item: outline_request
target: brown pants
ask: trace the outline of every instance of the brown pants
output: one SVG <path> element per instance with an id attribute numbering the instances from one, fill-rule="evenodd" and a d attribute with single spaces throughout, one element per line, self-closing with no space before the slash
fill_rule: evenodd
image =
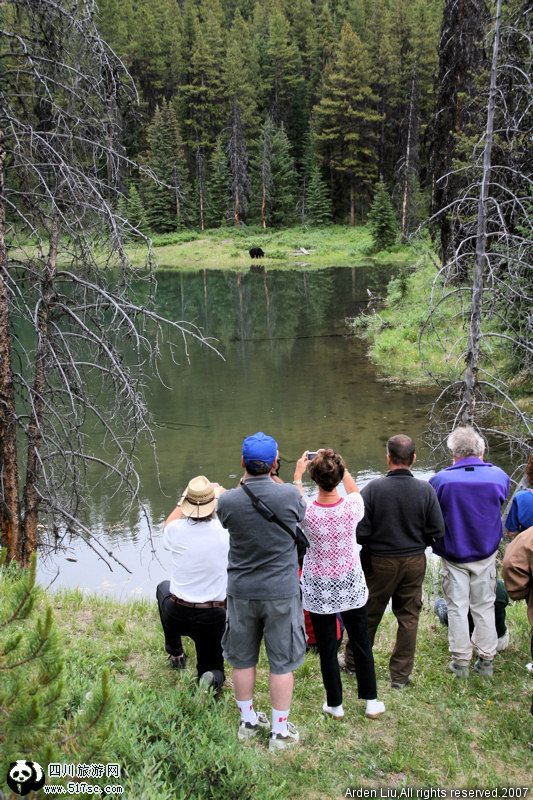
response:
<path id="1" fill-rule="evenodd" d="M 371 644 L 373 645 L 376 632 L 389 601 L 392 600 L 392 610 L 398 622 L 398 627 L 395 646 L 389 662 L 391 682 L 406 683 L 413 669 L 419 615 L 422 604 L 422 586 L 426 568 L 426 558 L 424 553 L 411 556 L 389 557 L 367 555 L 362 561 L 369 592 L 369 598 L 367 603 L 368 627 Z M 353 657 L 348 643 L 346 647 L 346 667 L 353 670 Z"/>

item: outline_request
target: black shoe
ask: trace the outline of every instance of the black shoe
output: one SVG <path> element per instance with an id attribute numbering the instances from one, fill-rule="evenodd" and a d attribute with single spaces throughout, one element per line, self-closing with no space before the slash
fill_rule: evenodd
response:
<path id="1" fill-rule="evenodd" d="M 402 690 L 408 687 L 412 687 L 413 683 L 411 679 L 409 678 L 408 677 L 406 681 L 391 681 L 391 688 L 398 690 Z"/>
<path id="2" fill-rule="evenodd" d="M 448 626 L 448 612 L 447 605 L 446 601 L 442 598 L 438 597 L 434 603 L 434 610 L 439 620 L 443 625 Z"/>
<path id="3" fill-rule="evenodd" d="M 184 670 L 186 666 L 187 661 L 187 657 L 185 653 L 183 653 L 177 656 L 169 655 L 168 658 L 169 666 L 173 669 L 180 670 Z"/>

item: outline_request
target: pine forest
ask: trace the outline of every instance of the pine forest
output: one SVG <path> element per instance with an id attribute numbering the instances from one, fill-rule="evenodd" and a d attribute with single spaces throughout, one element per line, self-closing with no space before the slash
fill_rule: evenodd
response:
<path id="1" fill-rule="evenodd" d="M 154 187 L 135 171 L 123 176 L 126 209 L 135 221 L 156 232 L 172 231 L 184 227 L 217 227 L 224 224 L 258 223 L 265 227 L 302 223 L 319 225 L 331 220 L 355 224 L 364 221 L 380 177 L 402 211 L 402 236 L 406 237 L 427 213 L 432 179 L 432 154 L 439 37 L 443 10 L 442 0 L 331 0 L 278 0 L 268 3 L 239 0 L 101 0 L 98 23 L 104 38 L 120 55 L 139 88 L 141 102 L 134 118 L 127 119 L 124 145 L 132 159 L 149 168 L 165 186 Z"/>

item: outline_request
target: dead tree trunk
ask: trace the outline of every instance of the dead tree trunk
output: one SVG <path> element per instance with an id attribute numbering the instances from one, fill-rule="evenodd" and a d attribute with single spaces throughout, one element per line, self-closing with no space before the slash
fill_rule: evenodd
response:
<path id="1" fill-rule="evenodd" d="M 240 110 L 238 104 L 234 100 L 232 112 L 232 118 L 228 148 L 229 163 L 232 181 L 231 186 L 233 201 L 233 210 L 234 224 L 239 225 L 246 210 L 246 194 L 248 186 L 248 159 Z"/>
<path id="2" fill-rule="evenodd" d="M 354 227 L 356 223 L 355 204 L 355 191 L 354 186 L 352 181 L 350 184 L 350 224 Z"/>
<path id="3" fill-rule="evenodd" d="M 409 217 L 408 213 L 409 201 L 410 176 L 412 165 L 413 130 L 414 122 L 415 100 L 415 69 L 413 66 L 409 107 L 408 127 L 403 180 L 402 207 L 401 220 L 401 240 L 404 244 L 408 240 L 409 228 Z"/>
<path id="4" fill-rule="evenodd" d="M 262 192 L 261 215 L 261 225 L 264 229 L 267 227 L 266 220 L 266 208 L 267 204 L 266 191 L 264 184 L 263 187 Z"/>
<path id="5" fill-rule="evenodd" d="M 24 506 L 24 517 L 21 534 L 20 553 L 22 564 L 28 566 L 31 555 L 37 548 L 37 531 L 40 497 L 37 486 L 41 472 L 40 449 L 45 409 L 46 371 L 48 352 L 49 326 L 54 288 L 54 279 L 57 259 L 59 235 L 58 217 L 54 217 L 51 224 L 49 251 L 42 277 L 39 303 L 36 318 L 37 348 L 34 361 L 34 374 L 31 391 L 32 404 L 26 436 L 27 440 L 27 455 L 25 484 L 23 492 Z"/>
<path id="6" fill-rule="evenodd" d="M 16 422 L 15 399 L 12 364 L 8 278 L 8 261 L 5 237 L 6 231 L 6 207 L 4 191 L 4 168 L 6 153 L 3 143 L 3 133 L 0 129 L 0 525 L 1 545 L 6 548 L 8 560 L 19 559 L 20 518 L 18 488 L 18 473 L 16 443 Z"/>
<path id="7" fill-rule="evenodd" d="M 480 186 L 477 213 L 476 250 L 472 290 L 468 344 L 462 403 L 462 423 L 470 425 L 474 422 L 477 376 L 480 358 L 481 326 L 481 314 L 485 273 L 488 266 L 487 241 L 487 227 L 492 159 L 493 132 L 496 101 L 498 54 L 500 41 L 501 10 L 502 0 L 498 0 L 497 3 L 490 77 L 490 83 L 485 131 L 485 141 L 483 155 L 483 169 Z"/>

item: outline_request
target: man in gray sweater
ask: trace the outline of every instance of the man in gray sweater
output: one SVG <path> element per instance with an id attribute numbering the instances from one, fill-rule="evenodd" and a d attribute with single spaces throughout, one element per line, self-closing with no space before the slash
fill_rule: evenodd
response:
<path id="1" fill-rule="evenodd" d="M 408 436 L 400 434 L 390 438 L 387 443 L 387 476 L 370 481 L 361 492 L 365 505 L 365 514 L 357 529 L 357 540 L 363 547 L 361 559 L 369 591 L 369 599 L 367 605 L 369 634 L 372 644 L 388 602 L 392 599 L 392 610 L 398 622 L 396 643 L 389 662 L 392 688 L 402 689 L 409 683 L 414 661 L 419 614 L 422 606 L 422 586 L 426 568 L 425 549 L 444 535 L 444 522 L 435 491 L 426 481 L 416 479 L 410 470 L 416 459 L 414 442 Z M 349 670 L 354 658 L 347 647 L 345 667 Z"/>
<path id="2" fill-rule="evenodd" d="M 230 543 L 228 564 L 227 619 L 225 634 L 222 641 L 224 656 L 233 667 L 233 684 L 240 715 L 238 738 L 242 740 L 255 736 L 261 729 L 270 727 L 265 713 L 253 709 L 253 696 L 260 642 L 264 638 L 270 669 L 269 683 L 272 706 L 272 724 L 269 742 L 269 750 L 283 749 L 299 742 L 299 733 L 288 718 L 293 693 L 293 671 L 303 662 L 305 655 L 305 630 L 299 584 L 296 546 L 290 534 L 271 519 L 266 519 L 254 506 L 252 500 L 241 486 L 225 492 L 219 497 L 217 513 L 221 523 L 229 531 Z M 295 485 L 275 483 L 270 473 L 278 457 L 277 444 L 273 438 L 259 432 L 243 441 L 241 465 L 246 469 L 241 482 L 269 509 L 294 532 L 305 513 L 305 503 Z"/>

